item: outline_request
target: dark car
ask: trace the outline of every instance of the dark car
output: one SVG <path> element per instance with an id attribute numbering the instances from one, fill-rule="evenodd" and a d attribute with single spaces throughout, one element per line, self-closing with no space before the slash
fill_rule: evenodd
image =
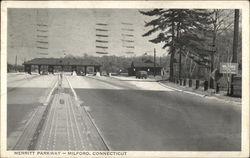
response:
<path id="1" fill-rule="evenodd" d="M 137 71 L 136 74 L 136 78 L 142 79 L 140 78 L 144 79 L 143 78 L 147 79 L 148 75 L 146 71 Z"/>

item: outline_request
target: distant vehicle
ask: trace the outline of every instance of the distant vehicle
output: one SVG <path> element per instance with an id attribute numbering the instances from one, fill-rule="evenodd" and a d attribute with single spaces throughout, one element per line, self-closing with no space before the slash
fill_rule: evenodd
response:
<path id="1" fill-rule="evenodd" d="M 106 71 L 102 71 L 101 74 L 103 76 L 108 76 L 107 72 Z"/>
<path id="2" fill-rule="evenodd" d="M 87 71 L 86 76 L 95 76 L 96 74 L 96 72 L 88 72 Z"/>
<path id="3" fill-rule="evenodd" d="M 42 70 L 41 75 L 48 75 L 48 71 L 43 71 Z"/>
<path id="4" fill-rule="evenodd" d="M 148 75 L 146 71 L 137 71 L 136 74 L 136 78 L 142 79 L 140 78 L 144 79 L 143 78 L 147 79 Z"/>

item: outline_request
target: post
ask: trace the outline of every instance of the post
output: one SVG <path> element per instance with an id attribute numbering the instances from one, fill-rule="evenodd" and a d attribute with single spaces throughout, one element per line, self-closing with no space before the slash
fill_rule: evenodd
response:
<path id="1" fill-rule="evenodd" d="M 162 65 L 161 56 L 160 57 L 160 67 Z"/>
<path id="2" fill-rule="evenodd" d="M 215 48 L 215 38 L 213 38 L 213 44 L 214 42 L 213 46 L 213 50 L 211 55 L 211 59 L 210 72 L 212 73 L 214 70 L 214 62 Z M 209 86 L 212 90 L 214 87 L 214 80 L 210 75 L 210 84 Z"/>
<path id="3" fill-rule="evenodd" d="M 170 75 L 169 80 L 173 82 L 174 80 L 174 66 L 175 52 L 175 44 L 173 39 L 175 38 L 175 30 L 174 32 L 175 28 L 175 24 L 173 20 L 171 25 L 172 31 L 171 30 L 172 37 L 172 42 L 171 47 L 170 66 L 169 65 L 170 69 Z M 172 13 L 172 16 L 174 16 L 174 13 Z"/>
<path id="4" fill-rule="evenodd" d="M 86 77 L 87 71 L 87 66 L 84 66 L 85 75 Z"/>
<path id="5" fill-rule="evenodd" d="M 41 65 L 38 65 L 38 73 L 41 74 Z"/>
<path id="6" fill-rule="evenodd" d="M 15 63 L 15 70 L 17 73 L 17 56 L 16 54 Z"/>
<path id="7" fill-rule="evenodd" d="M 181 64 L 182 60 L 182 54 L 180 53 L 182 53 L 180 49 L 179 56 L 179 80 L 180 80 L 182 76 L 181 77 L 182 69 L 182 64 L 181 66 L 182 62 Z"/>
<path id="8" fill-rule="evenodd" d="M 156 49 L 154 47 L 154 78 L 156 75 Z"/>
<path id="9" fill-rule="evenodd" d="M 233 47 L 233 52 L 232 63 L 237 63 L 237 55 L 238 43 L 239 27 L 239 9 L 235 9 L 234 25 L 234 32 Z M 233 95 L 234 88 L 233 87 L 233 79 L 234 75 L 231 75 L 231 93 L 229 94 Z"/>

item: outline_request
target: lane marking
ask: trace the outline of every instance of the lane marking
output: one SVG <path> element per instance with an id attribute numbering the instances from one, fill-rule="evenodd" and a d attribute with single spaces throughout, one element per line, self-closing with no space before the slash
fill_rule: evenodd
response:
<path id="1" fill-rule="evenodd" d="M 87 114 L 88 118 L 89 116 L 90 121 L 92 124 L 96 129 L 102 141 L 106 147 L 108 151 L 113 150 L 110 145 L 106 144 L 108 143 L 105 143 L 109 141 L 106 141 L 105 137 L 102 135 L 101 131 L 95 122 L 91 115 L 85 108 L 85 107 L 84 105 L 83 109 Z"/>
<path id="2" fill-rule="evenodd" d="M 75 91 L 72 86 L 67 76 L 65 76 L 67 81 L 68 81 L 68 83 L 73 93 L 74 97 L 77 102 L 78 98 Z"/>
<path id="3" fill-rule="evenodd" d="M 55 108 L 56 114 L 56 120 L 55 124 L 56 124 L 54 132 L 53 143 L 53 147 L 52 148 L 54 151 L 56 143 L 57 134 L 58 122 L 57 124 L 58 120 L 59 114 L 57 109 L 56 109 L 58 105 L 58 101 Z M 59 98 L 58 96 L 58 100 L 59 102 Z"/>
<path id="4" fill-rule="evenodd" d="M 69 121 L 71 129 L 73 140 L 74 145 L 74 149 L 77 149 L 75 135 L 74 131 L 73 126 L 71 115 L 69 106 L 68 99 L 65 99 L 65 105 L 67 105 L 67 110 L 69 118 Z M 63 98 L 66 98 L 66 94 L 64 95 L 65 97 Z"/>
<path id="5" fill-rule="evenodd" d="M 49 137 L 45 137 L 45 134 L 49 134 L 47 133 L 46 133 L 49 127 L 50 124 L 51 126 L 50 122 L 53 122 L 49 120 L 52 120 L 52 114 L 51 114 L 53 109 L 52 108 L 54 107 L 52 107 L 56 99 L 54 95 L 54 97 L 49 109 L 49 114 L 47 116 L 49 117 L 46 118 L 45 125 L 43 132 L 43 134 L 40 141 L 39 142 L 39 148 L 37 149 L 42 149 L 42 146 L 45 146 L 45 142 L 46 138 L 47 138 Z"/>
<path id="6" fill-rule="evenodd" d="M 67 107 L 65 107 L 66 116 L 66 120 L 67 124 L 66 123 L 67 129 L 66 127 L 67 132 L 67 136 L 68 148 L 70 151 L 71 147 L 70 135 L 69 130 L 69 118 L 68 114 Z M 66 104 L 63 106 L 68 106 Z M 65 103 L 66 103 L 66 102 L 65 101 Z"/>
<path id="7" fill-rule="evenodd" d="M 22 133 L 17 139 L 18 141 L 17 142 L 12 149 L 15 149 L 21 140 L 21 138 L 25 136 L 26 135 L 24 134 L 28 132 L 25 132 L 28 128 L 28 126 L 29 126 L 31 122 L 35 117 L 38 112 L 38 107 L 36 111 L 35 112 L 35 114 L 34 112 L 32 116 L 25 125 L 24 129 Z"/>
<path id="8" fill-rule="evenodd" d="M 46 149 L 49 150 L 49 149 L 51 138 L 52 131 L 55 125 L 54 126 L 55 118 L 55 113 L 56 109 L 55 111 L 55 106 L 53 103 L 52 106 L 54 108 L 50 109 L 53 110 L 52 119 L 51 126 L 50 127 L 49 134 L 47 142 Z M 56 95 L 55 94 L 55 98 L 53 99 L 58 100 L 58 97 L 56 97 L 58 95 Z"/>
<path id="9" fill-rule="evenodd" d="M 46 99 L 46 100 L 43 105 L 46 106 L 48 105 L 51 98 L 52 94 L 53 93 L 55 88 L 56 88 L 58 84 L 58 80 L 56 80 L 54 85 Z"/>
<path id="10" fill-rule="evenodd" d="M 72 101 L 70 97 L 68 97 L 69 103 L 70 101 L 70 106 L 73 114 L 74 120 L 77 130 L 77 132 L 80 138 L 80 142 L 81 144 L 83 149 L 84 149 L 84 145 L 82 139 L 81 133 L 79 129 L 78 123 L 75 114 L 76 116 L 76 113 L 74 109 Z"/>
<path id="11" fill-rule="evenodd" d="M 107 150 L 113 149 L 107 144 L 105 139 L 101 133 L 101 132 L 94 121 L 91 116 L 86 110 L 87 109 L 83 108 L 87 114 L 88 118 L 89 116 L 90 121 L 95 128 L 96 128 L 97 132 L 99 135 L 104 145 L 106 146 Z M 69 86 L 70 84 L 70 87 L 76 99 L 77 98 L 78 98 L 75 91 L 71 85 L 71 84 L 67 78 L 67 77 L 65 78 L 67 79 Z M 78 99 L 74 100 L 76 101 L 76 104 L 79 104 L 77 103 Z M 76 105 L 79 107 L 80 107 L 80 105 Z"/>

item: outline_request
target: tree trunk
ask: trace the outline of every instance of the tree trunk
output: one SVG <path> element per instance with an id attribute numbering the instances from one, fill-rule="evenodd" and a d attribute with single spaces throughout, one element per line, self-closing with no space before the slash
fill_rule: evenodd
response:
<path id="1" fill-rule="evenodd" d="M 178 74 L 179 77 L 179 81 L 181 79 L 182 75 L 182 46 L 180 46 L 179 51 L 179 76 Z M 177 38 L 180 39 L 181 37 L 180 28 L 179 30 L 180 26 L 180 23 L 178 23 L 177 26 L 177 31 L 176 29 L 177 33 Z"/>
<path id="2" fill-rule="evenodd" d="M 174 37 L 175 39 L 174 27 L 175 29 L 174 21 L 172 21 L 172 43 L 171 50 L 170 65 L 170 76 L 169 80 L 172 81 L 174 80 L 174 66 L 175 52 Z"/>
<path id="3" fill-rule="evenodd" d="M 182 77 L 182 52 L 181 51 L 183 50 L 180 50 L 179 55 L 179 79 L 183 78 Z"/>

